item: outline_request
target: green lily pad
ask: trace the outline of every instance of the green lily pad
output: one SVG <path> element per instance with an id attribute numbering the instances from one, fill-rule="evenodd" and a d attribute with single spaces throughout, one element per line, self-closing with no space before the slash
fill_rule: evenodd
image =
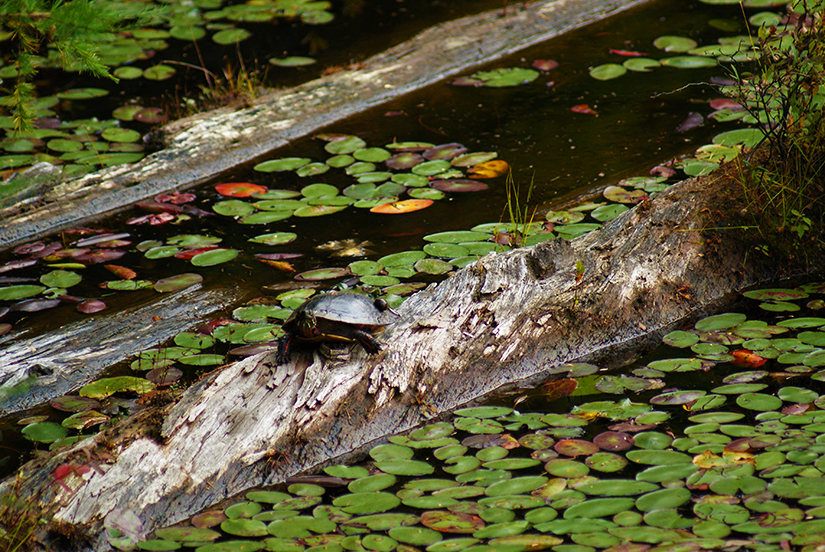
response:
<path id="1" fill-rule="evenodd" d="M 67 427 L 51 422 L 38 422 L 25 426 L 20 432 L 28 439 L 35 442 L 50 443 L 57 441 L 65 437 L 68 433 Z"/>
<path id="2" fill-rule="evenodd" d="M 33 285 L 11 285 L 13 286 L 0 287 L 0 300 L 12 301 L 16 300 L 25 299 L 36 296 L 46 290 L 47 288 L 43 286 Z"/>
<path id="3" fill-rule="evenodd" d="M 176 70 L 171 66 L 163 64 L 159 64 L 154 66 L 150 67 L 143 71 L 143 77 L 149 80 L 158 81 L 167 80 L 176 74 Z"/>
<path id="4" fill-rule="evenodd" d="M 392 494 L 381 492 L 363 492 L 341 495 L 333 500 L 333 505 L 340 508 L 347 513 L 358 514 L 372 514 L 389 511 L 401 504 L 401 499 Z"/>
<path id="5" fill-rule="evenodd" d="M 497 70 L 477 72 L 468 78 L 468 82 L 473 84 L 491 87 L 510 87 L 528 83 L 533 81 L 539 76 L 539 72 L 532 69 L 518 68 L 501 68 Z"/>
<path id="6" fill-rule="evenodd" d="M 375 463 L 376 468 L 380 469 L 382 472 L 395 475 L 418 476 L 433 474 L 434 470 L 433 466 L 423 461 L 402 459 L 389 460 L 379 461 Z"/>
<path id="7" fill-rule="evenodd" d="M 740 407 L 750 410 L 754 410 L 763 412 L 776 410 L 782 407 L 782 400 L 773 396 L 760 393 L 746 393 L 737 397 L 736 402 Z"/>
<path id="8" fill-rule="evenodd" d="M 62 270 L 55 270 L 41 276 L 39 280 L 43 284 L 49 287 L 60 288 L 69 288 L 81 282 L 82 278 L 78 273 Z"/>
<path id="9" fill-rule="evenodd" d="M 730 145 L 741 144 L 746 147 L 753 148 L 764 139 L 764 135 L 760 130 L 752 128 L 743 128 L 724 132 L 717 135 L 712 139 L 713 144 Z"/>
<path id="10" fill-rule="evenodd" d="M 600 65 L 591 69 L 589 73 L 592 78 L 599 80 L 610 80 L 623 75 L 627 72 L 627 68 L 622 65 L 614 63 L 610 63 L 606 64 Z"/>
<path id="11" fill-rule="evenodd" d="M 281 245 L 292 242 L 297 238 L 297 234 L 290 232 L 278 232 L 276 233 L 262 234 L 249 239 L 248 241 L 255 243 L 259 243 L 267 245 Z"/>
<path id="12" fill-rule="evenodd" d="M 629 510 L 634 506 L 636 499 L 620 497 L 618 498 L 605 498 L 588 500 L 567 508 L 564 513 L 564 519 L 587 518 L 597 518 L 611 516 L 624 511 Z"/>
<path id="13" fill-rule="evenodd" d="M 271 58 L 267 61 L 272 65 L 284 67 L 298 67 L 311 65 L 316 63 L 318 61 L 313 58 L 305 56 L 287 56 L 282 58 Z"/>
<path id="14" fill-rule="evenodd" d="M 212 36 L 212 40 L 217 44 L 226 45 L 237 43 L 244 40 L 252 35 L 250 32 L 241 28 L 230 28 L 228 29 L 224 29 L 219 31 Z"/>
<path id="15" fill-rule="evenodd" d="M 263 162 L 258 164 L 253 167 L 253 170 L 261 172 L 270 172 L 293 171 L 311 162 L 311 159 L 307 158 L 293 157 L 287 157 Z"/>
<path id="16" fill-rule="evenodd" d="M 670 35 L 664 35 L 666 36 L 661 36 L 654 40 L 653 45 L 657 48 L 669 52 L 687 52 L 687 51 L 697 47 L 697 43 L 692 39 L 685 37 Z"/>
<path id="17" fill-rule="evenodd" d="M 232 260 L 239 255 L 239 251 L 234 249 L 229 249 L 219 248 L 201 253 L 192 257 L 191 262 L 194 266 L 212 266 L 224 263 Z"/>
<path id="18" fill-rule="evenodd" d="M 201 275 L 192 273 L 184 273 L 158 280 L 153 286 L 156 291 L 162 293 L 172 292 L 181 290 L 202 282 L 203 278 Z"/>
<path id="19" fill-rule="evenodd" d="M 700 56 L 674 56 L 676 57 L 665 58 L 660 60 L 661 65 L 668 67 L 674 67 L 684 69 L 715 67 L 719 63 L 715 60 L 717 59 Z"/>
<path id="20" fill-rule="evenodd" d="M 102 378 L 81 388 L 78 393 L 84 397 L 99 399 L 108 397 L 119 392 L 133 392 L 139 394 L 144 394 L 154 389 L 155 385 L 146 379 L 129 376 L 117 376 L 119 377 Z"/>
<path id="21" fill-rule="evenodd" d="M 255 211 L 253 205 L 244 201 L 234 199 L 232 200 L 221 201 L 213 204 L 213 211 L 218 214 L 226 216 L 238 217 L 250 214 Z"/>
<path id="22" fill-rule="evenodd" d="M 700 331 L 709 331 L 727 329 L 737 326 L 742 323 L 747 319 L 746 315 L 739 313 L 725 313 L 704 318 L 698 321 L 694 327 Z"/>

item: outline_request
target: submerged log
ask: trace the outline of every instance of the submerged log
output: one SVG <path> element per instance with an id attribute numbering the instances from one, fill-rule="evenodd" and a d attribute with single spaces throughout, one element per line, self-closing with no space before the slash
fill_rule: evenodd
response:
<path id="1" fill-rule="evenodd" d="M 27 336 L 28 330 L 11 333 L 0 338 L 0 414 L 5 415 L 28 409 L 75 390 L 99 377 L 105 370 L 137 353 L 151 348 L 194 326 L 240 297 L 242 291 L 233 287 L 205 289 L 199 283 L 184 290 L 160 297 L 154 293 L 141 304 L 114 314 L 104 315 L 73 322 L 39 335 Z"/>
<path id="2" fill-rule="evenodd" d="M 606 366 L 619 365 L 680 323 L 721 307 L 745 287 L 788 276 L 796 271 L 821 270 L 824 257 L 812 251 L 809 265 L 764 255 L 754 250 L 765 238 L 740 224 L 743 206 L 714 175 L 686 181 L 635 207 L 601 229 L 569 242 L 559 240 L 484 258 L 408 299 L 399 309 L 400 319 L 383 333 L 384 351 L 371 358 L 357 348 L 349 359 L 333 362 L 318 354 L 297 356 L 292 362 L 276 367 L 272 355 L 258 355 L 214 371 L 185 391 L 176 403 L 148 408 L 128 423 L 79 444 L 74 450 L 28 464 L 20 472 L 44 508 L 52 511 L 52 522 L 39 536 L 49 550 L 102 550 L 108 548 L 101 526 L 106 515 L 118 508 L 136 513 L 147 531 L 179 521 L 214 503 L 255 486 L 271 484 L 354 454 L 391 434 L 415 428 L 436 412 L 445 412 L 508 386 L 525 385 L 564 375 L 566 362 L 589 361 Z M 68 481 L 72 494 L 51 483 L 51 474 L 58 464 L 95 457 L 105 472 Z"/>

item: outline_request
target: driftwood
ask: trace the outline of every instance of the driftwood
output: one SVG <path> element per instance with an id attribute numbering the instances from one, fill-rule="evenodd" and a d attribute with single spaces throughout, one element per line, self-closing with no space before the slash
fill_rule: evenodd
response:
<path id="1" fill-rule="evenodd" d="M 145 411 L 121 430 L 109 431 L 47 461 L 34 462 L 20 470 L 21 477 L 36 490 L 44 508 L 52 508 L 51 538 L 67 527 L 87 531 L 92 543 L 51 541 L 48 550 L 105 550 L 101 521 L 111 511 L 119 507 L 136 513 L 147 530 L 173 523 L 227 497 L 254 486 L 270 484 L 352 454 L 387 436 L 420 425 L 432 411 L 442 412 L 479 399 L 504 386 L 532 383 L 563 374 L 565 362 L 585 361 L 617 365 L 679 323 L 721 306 L 742 288 L 784 276 L 783 268 L 795 265 L 757 253 L 737 220 L 739 208 L 723 187 L 704 177 L 683 182 L 628 212 L 603 228 L 570 242 L 560 240 L 480 259 L 445 281 L 415 294 L 398 310 L 402 318 L 383 333 L 384 351 L 372 358 L 357 349 L 348 360 L 330 362 L 317 353 L 278 367 L 266 353 L 217 370 L 188 389 L 176 403 Z M 104 472 L 66 481 L 74 490 L 71 495 L 49 480 L 55 467 L 70 460 L 85 461 L 79 447 L 98 459 Z M 821 268 L 823 256 L 814 256 L 818 264 L 805 269 Z"/>

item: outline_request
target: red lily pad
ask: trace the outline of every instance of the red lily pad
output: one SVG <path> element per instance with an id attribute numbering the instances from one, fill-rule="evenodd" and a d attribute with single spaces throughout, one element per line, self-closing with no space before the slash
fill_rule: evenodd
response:
<path id="1" fill-rule="evenodd" d="M 129 280 L 133 279 L 138 275 L 135 271 L 129 268 L 117 265 L 108 264 L 103 267 L 112 273 L 122 279 Z"/>
<path id="2" fill-rule="evenodd" d="M 450 179 L 446 180 L 440 180 L 434 181 L 431 185 L 432 188 L 442 191 L 449 192 L 475 192 L 488 189 L 488 185 L 482 182 L 466 179 Z"/>
<path id="3" fill-rule="evenodd" d="M 96 299 L 91 299 L 82 302 L 77 306 L 77 310 L 82 313 L 86 314 L 90 314 L 98 312 L 104 310 L 107 306 L 103 301 Z"/>
<path id="4" fill-rule="evenodd" d="M 168 121 L 168 116 L 163 109 L 155 107 L 148 108 L 145 108 L 139 111 L 134 115 L 134 119 L 141 123 L 152 124 L 162 123 Z"/>
<path id="5" fill-rule="evenodd" d="M 224 183 L 215 186 L 216 191 L 220 194 L 224 196 L 239 198 L 240 197 L 249 197 L 255 194 L 265 193 L 268 188 L 260 185 L 249 183 Z"/>
<path id="6" fill-rule="evenodd" d="M 467 152 L 467 148 L 461 144 L 455 143 L 450 143 L 436 146 L 425 150 L 422 155 L 427 160 L 448 160 L 463 154 Z"/>
<path id="7" fill-rule="evenodd" d="M 456 513 L 440 510 L 425 511 L 421 518 L 422 525 L 436 531 L 445 533 L 468 534 L 473 533 L 485 527 L 484 521 L 477 515 L 466 513 Z"/>
<path id="8" fill-rule="evenodd" d="M 147 372 L 145 376 L 147 380 L 159 386 L 169 385 L 177 381 L 182 377 L 183 373 L 180 369 L 169 367 L 158 367 Z"/>
<path id="9" fill-rule="evenodd" d="M 36 298 L 34 299 L 29 299 L 16 303 L 9 308 L 13 311 L 26 312 L 36 312 L 56 307 L 61 304 L 60 299 L 44 299 Z"/>
<path id="10" fill-rule="evenodd" d="M 190 260 L 197 255 L 220 248 L 220 246 L 216 245 L 212 245 L 194 249 L 190 249 L 179 252 L 174 255 L 175 258 L 183 260 Z"/>
<path id="11" fill-rule="evenodd" d="M 634 442 L 633 436 L 627 433 L 619 431 L 606 431 L 594 437 L 593 441 L 597 446 L 603 450 L 614 451 L 618 451 L 625 450 L 632 447 Z"/>
<path id="12" fill-rule="evenodd" d="M 100 402 L 96 399 L 74 395 L 66 395 L 64 396 L 56 397 L 50 400 L 49 403 L 55 409 L 65 412 L 70 412 L 75 413 L 94 409 L 100 407 Z"/>
<path id="13" fill-rule="evenodd" d="M 402 170 L 409 169 L 421 163 L 425 160 L 423 156 L 414 152 L 400 152 L 387 159 L 384 163 L 390 168 L 396 170 Z"/>
<path id="14" fill-rule="evenodd" d="M 573 107 L 569 110 L 575 113 L 595 115 L 597 116 L 599 114 L 592 108 L 586 104 L 580 104 Z"/>
<path id="15" fill-rule="evenodd" d="M 732 351 L 731 353 L 734 358 L 730 363 L 740 367 L 755 368 L 761 366 L 767 362 L 768 360 L 751 351 L 746 349 L 739 349 L 741 350 Z"/>
<path id="16" fill-rule="evenodd" d="M 194 201 L 196 198 L 195 194 L 191 193 L 185 193 L 174 192 L 168 193 L 161 194 L 155 197 L 155 201 L 162 203 L 170 203 L 178 205 L 188 203 Z"/>
<path id="17" fill-rule="evenodd" d="M 548 71 L 558 67 L 559 63 L 555 60 L 543 59 L 537 59 L 532 62 L 531 66 L 535 69 L 542 71 Z"/>
<path id="18" fill-rule="evenodd" d="M 557 442 L 553 447 L 555 451 L 562 455 L 571 457 L 584 456 L 588 456 L 597 452 L 598 452 L 599 448 L 596 444 L 588 441 L 577 439 L 564 439 Z"/>

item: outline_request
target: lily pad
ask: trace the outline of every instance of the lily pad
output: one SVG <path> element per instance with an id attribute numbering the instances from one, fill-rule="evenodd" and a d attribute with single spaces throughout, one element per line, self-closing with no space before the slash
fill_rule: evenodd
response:
<path id="1" fill-rule="evenodd" d="M 623 75 L 627 72 L 627 68 L 622 65 L 614 63 L 610 63 L 606 64 L 600 65 L 591 69 L 589 73 L 592 78 L 599 80 L 610 80 Z"/>

